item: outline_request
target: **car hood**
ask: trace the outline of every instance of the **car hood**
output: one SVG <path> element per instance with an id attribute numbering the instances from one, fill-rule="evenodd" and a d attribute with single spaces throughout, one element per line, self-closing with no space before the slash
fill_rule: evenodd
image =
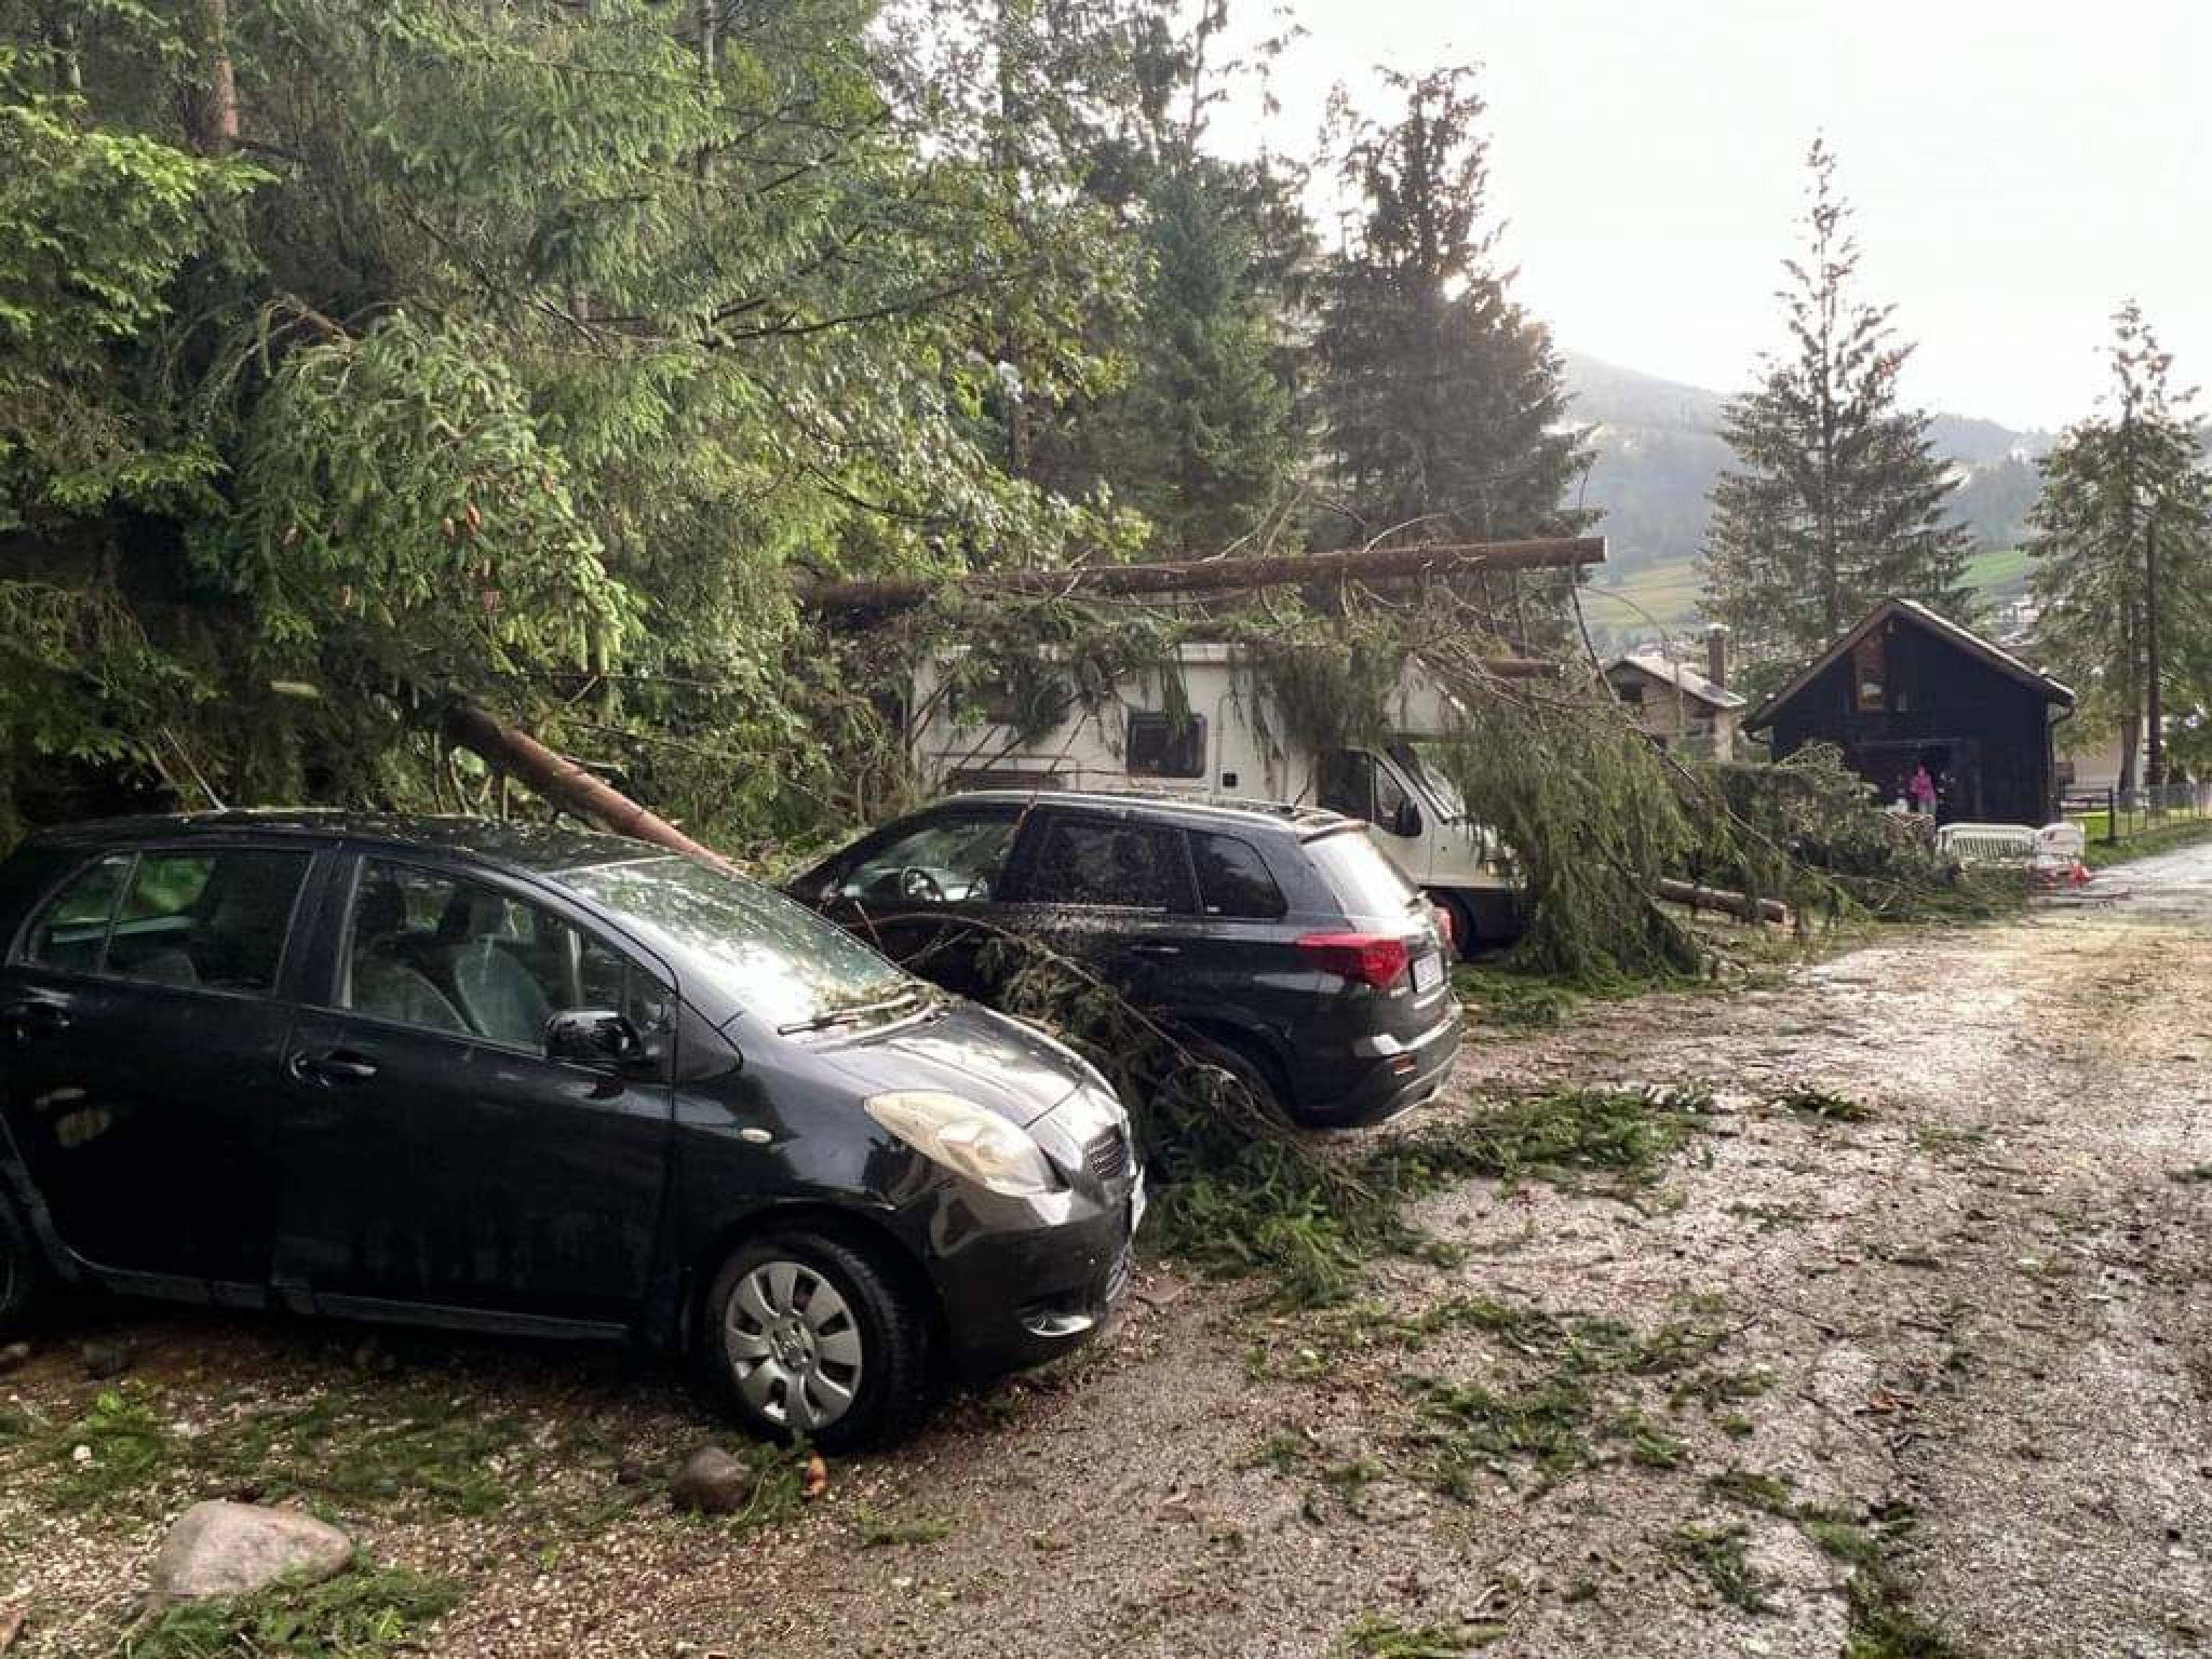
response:
<path id="1" fill-rule="evenodd" d="M 819 1052 L 825 1061 L 850 1077 L 868 1096 L 903 1089 L 955 1094 L 985 1106 L 1020 1127 L 1026 1127 L 1054 1109 L 1088 1079 L 1082 1063 L 1054 1041 L 1012 1020 L 963 1000 L 949 1000 L 939 1012 L 872 1032 L 856 1033 Z"/>

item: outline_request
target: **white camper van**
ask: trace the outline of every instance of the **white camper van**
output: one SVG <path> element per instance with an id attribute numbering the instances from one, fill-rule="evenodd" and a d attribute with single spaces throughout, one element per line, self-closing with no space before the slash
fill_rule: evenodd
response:
<path id="1" fill-rule="evenodd" d="M 1391 738 L 1374 746 L 1311 752 L 1299 746 L 1268 704 L 1261 680 L 1229 645 L 1182 646 L 1172 664 L 1127 678 L 1091 707 L 1065 697 L 1034 699 L 1026 721 L 999 698 L 957 696 L 928 668 L 917 678 L 910 733 L 915 763 L 926 785 L 942 792 L 981 788 L 1138 788 L 1169 793 L 1318 805 L 1367 821 L 1371 838 L 1407 876 L 1449 910 L 1461 943 L 1509 939 L 1517 931 L 1516 880 L 1496 835 L 1471 820 L 1458 791 L 1422 754 L 1455 729 L 1447 694 L 1410 672 L 1393 699 Z"/>

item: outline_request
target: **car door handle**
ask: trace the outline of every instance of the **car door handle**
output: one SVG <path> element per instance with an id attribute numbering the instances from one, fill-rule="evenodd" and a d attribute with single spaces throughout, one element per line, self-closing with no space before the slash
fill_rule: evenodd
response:
<path id="1" fill-rule="evenodd" d="M 1158 957 L 1168 957 L 1180 955 L 1182 947 L 1174 944 L 1154 941 L 1141 941 L 1133 944 L 1129 948 L 1133 954 Z"/>
<path id="2" fill-rule="evenodd" d="M 19 1043 L 27 1043 L 41 1036 L 58 1033 L 67 1029 L 70 1023 L 70 1017 L 65 1010 L 52 1003 L 34 1001 L 22 1001 L 9 1006 L 5 1013 L 5 1026 L 11 1037 Z"/>
<path id="3" fill-rule="evenodd" d="M 364 1082 L 375 1078 L 380 1069 L 373 1060 L 350 1051 L 337 1050 L 318 1054 L 295 1054 L 288 1066 L 295 1079 L 328 1085 Z"/>

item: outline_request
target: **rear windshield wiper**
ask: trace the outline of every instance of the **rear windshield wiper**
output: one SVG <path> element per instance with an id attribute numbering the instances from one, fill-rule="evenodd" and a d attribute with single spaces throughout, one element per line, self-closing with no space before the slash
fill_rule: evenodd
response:
<path id="1" fill-rule="evenodd" d="M 793 1035 L 818 1031 L 843 1024 L 856 1024 L 873 1015 L 895 1012 L 912 1006 L 923 1000 L 921 991 L 909 987 L 886 999 L 826 1010 L 805 1019 L 777 1026 L 779 1035 Z"/>

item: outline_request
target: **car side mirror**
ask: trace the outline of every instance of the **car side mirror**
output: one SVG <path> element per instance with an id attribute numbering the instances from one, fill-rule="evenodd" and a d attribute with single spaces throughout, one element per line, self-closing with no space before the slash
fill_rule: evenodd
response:
<path id="1" fill-rule="evenodd" d="M 547 1021 L 544 1041 L 547 1058 L 556 1061 L 599 1066 L 629 1066 L 647 1058 L 646 1042 L 629 1018 L 617 1011 L 601 1009 L 576 1009 L 556 1012 Z"/>
<path id="2" fill-rule="evenodd" d="M 1423 830 L 1423 820 L 1418 805 L 1410 799 L 1401 799 L 1393 811 L 1389 827 L 1392 833 L 1402 837 L 1418 836 Z"/>

